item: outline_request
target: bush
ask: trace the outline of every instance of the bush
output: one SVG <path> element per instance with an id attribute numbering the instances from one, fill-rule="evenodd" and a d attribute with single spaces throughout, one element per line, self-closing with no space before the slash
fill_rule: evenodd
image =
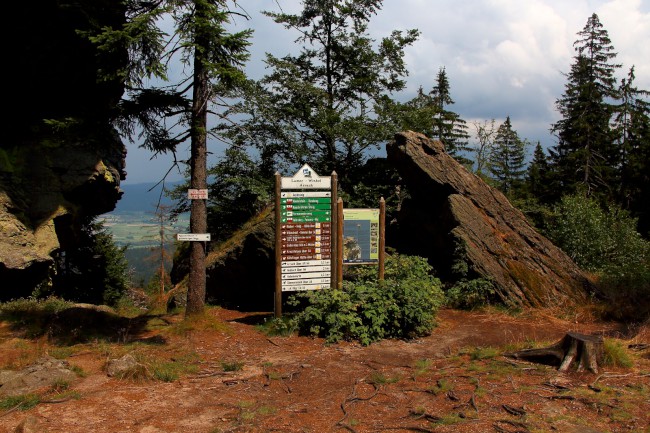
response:
<path id="1" fill-rule="evenodd" d="M 464 279 L 457 282 L 450 288 L 446 291 L 447 300 L 447 304 L 453 308 L 470 309 L 479 308 L 490 304 L 491 300 L 495 297 L 495 290 L 493 281 L 485 278 L 478 278 L 469 280 Z"/>
<path id="2" fill-rule="evenodd" d="M 324 337 L 328 343 L 333 343 L 342 340 L 356 340 L 365 345 L 386 338 L 413 338 L 428 334 L 435 325 L 435 315 L 444 298 L 439 280 L 431 275 L 432 269 L 422 257 L 395 255 L 387 257 L 384 281 L 377 281 L 376 276 L 376 268 L 367 266 L 356 268 L 353 276 L 354 280 L 344 282 L 343 288 L 302 293 L 292 296 L 288 302 L 292 305 L 306 305 L 304 309 L 292 318 L 297 328 L 303 333 Z"/>
<path id="3" fill-rule="evenodd" d="M 549 236 L 561 248 L 580 266 L 599 275 L 601 292 L 615 304 L 627 304 L 635 307 L 643 305 L 644 301 L 650 301 L 650 243 L 636 231 L 637 221 L 625 211 L 615 206 L 604 209 L 594 200 L 578 194 L 564 197 L 555 209 L 555 216 L 549 225 Z M 639 311 L 631 314 L 647 314 L 648 312 Z"/>

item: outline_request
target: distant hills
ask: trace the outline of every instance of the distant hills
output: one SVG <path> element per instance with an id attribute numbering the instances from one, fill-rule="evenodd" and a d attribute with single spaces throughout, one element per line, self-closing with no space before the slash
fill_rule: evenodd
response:
<path id="1" fill-rule="evenodd" d="M 164 194 L 161 196 L 162 184 L 157 185 L 153 182 L 148 183 L 128 184 L 119 186 L 124 192 L 121 199 L 117 202 L 116 209 L 111 213 L 138 212 L 153 212 L 159 200 L 162 204 L 169 205 L 173 204 L 172 200 Z M 165 183 L 165 189 L 171 190 L 183 182 L 179 182 Z"/>

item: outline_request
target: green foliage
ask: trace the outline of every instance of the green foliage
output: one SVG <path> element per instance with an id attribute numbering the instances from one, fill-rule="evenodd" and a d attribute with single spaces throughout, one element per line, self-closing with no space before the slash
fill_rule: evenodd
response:
<path id="1" fill-rule="evenodd" d="M 489 168 L 497 187 L 509 197 L 521 189 L 525 171 L 525 149 L 528 142 L 520 139 L 517 132 L 513 130 L 509 115 L 503 124 L 498 127 L 494 141 L 494 147 L 489 156 Z"/>
<path id="2" fill-rule="evenodd" d="M 244 362 L 238 361 L 222 361 L 221 364 L 223 371 L 228 372 L 233 372 L 242 370 L 244 366 Z"/>
<path id="3" fill-rule="evenodd" d="M 233 138 L 254 149 L 263 163 L 271 161 L 278 166 L 287 166 L 308 161 L 319 174 L 329 174 L 335 169 L 342 183 L 363 163 L 368 152 L 392 137 L 397 128 L 394 110 L 387 108 L 392 104 L 391 95 L 405 87 L 403 78 L 407 73 L 403 51 L 417 39 L 417 30 L 395 31 L 378 41 L 371 40 L 368 33 L 369 22 L 381 7 L 381 0 L 358 2 L 338 0 L 305 0 L 302 4 L 303 9 L 296 14 L 265 12 L 278 24 L 297 33 L 301 52 L 280 57 L 267 55 L 266 62 L 270 72 L 258 83 L 250 85 L 235 111 L 246 118 L 232 130 Z"/>
<path id="4" fill-rule="evenodd" d="M 550 223 L 549 234 L 555 243 L 566 252 L 582 267 L 598 274 L 601 280 L 601 288 L 606 296 L 619 301 L 625 300 L 640 307 L 648 304 L 644 301 L 650 299 L 650 243 L 636 231 L 636 220 L 630 217 L 626 211 L 611 205 L 605 210 L 594 200 L 579 194 L 564 197 L 555 209 L 556 216 Z"/>
<path id="5" fill-rule="evenodd" d="M 27 331 L 27 335 L 42 335 L 46 330 L 52 316 L 64 310 L 73 306 L 73 304 L 56 297 L 49 297 L 44 299 L 27 298 L 23 298 L 0 304 L 0 319 L 7 321 L 18 327 L 24 327 Z"/>
<path id="6" fill-rule="evenodd" d="M 636 220 L 630 217 L 626 211 L 612 205 L 605 210 L 593 199 L 588 198 L 581 194 L 565 196 L 555 208 L 555 216 L 549 228 L 549 233 L 554 241 L 581 266 L 588 270 L 600 272 L 611 277 L 619 279 L 627 278 L 626 273 L 634 270 L 641 271 L 646 270 L 650 259 L 650 244 L 640 236 L 636 229 Z"/>
<path id="7" fill-rule="evenodd" d="M 619 166 L 619 153 L 614 144 L 615 137 L 611 125 L 614 108 L 610 101 L 617 97 L 615 72 L 621 65 L 613 63 L 616 54 L 610 40 L 597 15 L 592 13 L 582 31 L 578 32 L 579 38 L 574 44 L 576 52 L 571 70 L 567 75 L 568 80 L 564 95 L 555 102 L 562 118 L 552 126 L 552 131 L 557 134 L 558 144 L 551 149 L 552 169 L 556 175 L 560 188 L 556 188 L 556 196 L 562 191 L 572 193 L 581 185 L 589 194 L 609 199 L 613 197 L 611 193 L 617 179 L 615 168 Z"/>
<path id="8" fill-rule="evenodd" d="M 473 279 L 463 279 L 458 281 L 450 288 L 446 291 L 447 303 L 451 307 L 463 309 L 472 309 L 484 306 L 489 305 L 495 294 L 494 284 L 491 279 L 481 278 L 475 278 Z"/>
<path id="9" fill-rule="evenodd" d="M 104 227 L 103 222 L 91 221 L 84 225 L 73 248 L 64 248 L 57 263 L 57 273 L 53 280 L 53 285 L 49 294 L 58 296 L 67 300 L 97 304 L 116 305 L 128 288 L 128 265 L 125 255 L 126 247 L 117 247 L 109 231 Z"/>
<path id="10" fill-rule="evenodd" d="M 467 262 L 465 241 L 461 239 L 456 239 L 455 244 L 452 264 L 450 269 L 455 282 L 445 291 L 446 299 L 446 304 L 455 308 L 468 309 L 476 308 L 487 305 L 494 299 L 495 291 L 492 280 L 484 278 L 472 278 L 469 267 Z"/>
<path id="11" fill-rule="evenodd" d="M 0 409 L 5 410 L 10 410 L 16 408 L 20 410 L 28 410 L 39 404 L 41 400 L 39 396 L 34 394 L 26 394 L 24 395 L 12 396 L 4 398 L 0 400 Z"/>
<path id="12" fill-rule="evenodd" d="M 335 289 L 304 293 L 293 296 L 290 300 L 291 305 L 307 304 L 293 319 L 303 333 L 324 337 L 328 343 L 333 343 L 342 340 L 356 340 L 365 345 L 386 338 L 413 338 L 428 334 L 435 325 L 435 313 L 442 304 L 443 298 L 440 281 L 431 276 L 432 269 L 424 258 L 394 254 L 386 258 L 385 281 L 377 281 L 375 267 L 359 266 L 354 280 L 344 282 L 343 289 Z"/>
<path id="13" fill-rule="evenodd" d="M 604 355 L 604 365 L 613 367 L 630 368 L 633 366 L 633 360 L 626 348 L 620 341 L 612 339 L 604 339 L 603 343 Z"/>

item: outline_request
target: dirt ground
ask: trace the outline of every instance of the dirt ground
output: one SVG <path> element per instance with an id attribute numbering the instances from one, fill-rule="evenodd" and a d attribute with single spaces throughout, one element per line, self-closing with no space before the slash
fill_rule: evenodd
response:
<path id="1" fill-rule="evenodd" d="M 192 353 L 199 367 L 196 371 L 172 382 L 127 380 L 108 377 L 103 366 L 115 348 L 98 344 L 77 347 L 65 360 L 85 372 L 71 387 L 77 397 L 45 400 L 31 409 L 0 411 L 0 432 L 96 433 L 221 432 L 547 432 L 587 433 L 602 432 L 650 432 L 650 352 L 646 346 L 650 341 L 648 326 L 630 329 L 616 324 L 554 318 L 549 312 L 533 311 L 511 316 L 496 311 L 480 312 L 440 310 L 437 327 L 429 337 L 411 341 L 384 341 L 365 347 L 352 343 L 326 345 L 321 338 L 267 336 L 256 326 L 264 315 L 221 309 L 209 310 L 223 326 L 179 335 L 154 331 L 127 337 L 146 343 L 128 348 L 150 347 L 171 357 Z M 502 355 L 507 351 L 558 341 L 569 331 L 603 335 L 639 350 L 631 351 L 634 364 L 631 368 L 603 367 L 598 373 L 558 372 L 556 367 L 518 361 Z M 19 358 L 26 345 L 3 327 L 0 354 L 6 360 Z M 225 364 L 238 365 L 236 371 L 224 371 Z"/>

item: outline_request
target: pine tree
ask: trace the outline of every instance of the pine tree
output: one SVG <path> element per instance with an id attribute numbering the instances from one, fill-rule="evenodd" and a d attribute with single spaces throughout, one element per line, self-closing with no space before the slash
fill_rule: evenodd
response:
<path id="1" fill-rule="evenodd" d="M 450 86 L 444 66 L 439 71 L 436 78 L 436 83 L 430 94 L 435 111 L 433 122 L 433 136 L 441 140 L 445 145 L 447 153 L 466 165 L 471 164 L 472 161 L 463 156 L 471 150 L 468 143 L 469 136 L 466 123 L 459 115 L 446 109 L 454 103 L 450 93 Z"/>
<path id="2" fill-rule="evenodd" d="M 494 148 L 490 155 L 489 161 L 490 171 L 497 187 L 507 195 L 512 196 L 517 188 L 521 187 L 524 174 L 525 174 L 525 142 L 520 139 L 517 133 L 512 127 L 509 115 L 503 124 L 501 124 L 497 130 L 494 141 Z"/>
<path id="3" fill-rule="evenodd" d="M 614 74 L 619 65 L 611 62 L 616 56 L 607 32 L 603 27 L 597 15 L 593 14 L 582 31 L 578 33 L 579 38 L 574 44 L 577 53 L 570 71 L 567 76 L 564 95 L 555 102 L 562 118 L 552 126 L 552 131 L 557 135 L 558 143 L 551 150 L 552 166 L 561 187 L 557 194 L 572 192 L 581 184 L 588 195 L 598 194 L 603 197 L 611 196 L 611 190 L 616 181 L 615 168 L 618 164 L 618 153 L 614 147 L 614 139 L 610 126 L 610 122 L 613 111 L 612 101 L 617 95 Z"/>
<path id="4" fill-rule="evenodd" d="M 639 218 L 640 227 L 644 231 L 650 227 L 650 206 L 647 199 L 650 195 L 650 102 L 642 98 L 650 96 L 650 92 L 641 90 L 634 86 L 635 75 L 633 66 L 629 71 L 628 76 L 622 79 L 619 88 L 620 104 L 616 109 L 616 114 L 614 118 L 614 126 L 620 151 L 620 180 L 618 192 L 618 200 L 623 208 L 633 211 Z"/>
<path id="5" fill-rule="evenodd" d="M 396 31 L 377 43 L 368 36 L 368 23 L 381 7 L 382 0 L 305 0 L 300 14 L 265 13 L 277 23 L 298 33 L 297 41 L 302 47 L 299 54 L 278 57 L 268 54 L 266 61 L 270 73 L 258 83 L 250 85 L 237 111 L 247 118 L 232 131 L 234 139 L 245 145 L 255 146 L 258 153 L 278 164 L 292 164 L 309 162 L 317 172 L 327 174 L 337 171 L 342 187 L 353 171 L 362 165 L 370 151 L 392 137 L 396 129 L 397 120 L 391 117 L 395 112 L 389 95 L 403 89 L 405 85 L 403 78 L 407 73 L 403 58 L 404 48 L 416 40 L 418 31 L 410 30 L 403 33 Z"/>
<path id="6" fill-rule="evenodd" d="M 239 82 L 244 81 L 243 64 L 248 57 L 247 47 L 251 31 L 247 30 L 231 34 L 225 29 L 234 12 L 228 9 L 227 0 L 193 0 L 185 2 L 166 0 L 155 2 L 133 0 L 128 2 L 129 18 L 124 28 L 102 28 L 98 34 L 90 36 L 91 40 L 107 51 L 121 52 L 126 48 L 130 56 L 128 68 L 121 73 L 131 93 L 121 104 L 123 111 L 117 121 L 126 137 L 132 138 L 139 126 L 139 136 L 144 138 L 142 146 L 156 152 L 175 152 L 178 145 L 189 140 L 191 149 L 190 164 L 190 188 L 207 189 L 207 138 L 217 132 L 209 129 L 207 119 L 209 112 L 219 111 L 219 104 Z M 186 316 L 198 314 L 204 310 L 206 286 L 206 243 L 193 241 L 190 246 L 190 264 Z M 159 87 L 145 87 L 144 82 L 153 77 L 166 82 L 171 60 L 179 58 L 191 72 L 178 83 Z M 205 200 L 191 200 L 190 231 L 194 233 L 207 233 L 207 206 Z M 172 18 L 175 32 L 169 37 L 158 27 L 164 18 Z M 174 124 L 175 128 L 168 127 L 168 123 Z"/>
<path id="7" fill-rule="evenodd" d="M 528 195 L 537 199 L 539 202 L 546 203 L 549 196 L 549 192 L 551 187 L 549 183 L 549 167 L 547 155 L 542 147 L 539 141 L 534 148 L 533 157 L 528 167 L 525 182 L 525 188 Z"/>

